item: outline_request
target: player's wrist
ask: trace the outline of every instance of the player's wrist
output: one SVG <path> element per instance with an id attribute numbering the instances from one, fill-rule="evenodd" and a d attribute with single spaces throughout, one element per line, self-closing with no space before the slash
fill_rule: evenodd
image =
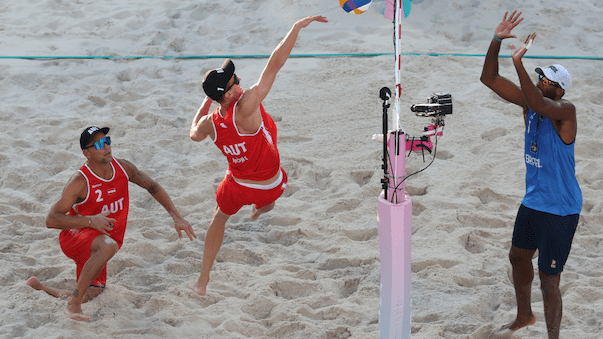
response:
<path id="1" fill-rule="evenodd" d="M 502 39 L 497 36 L 495 32 L 493 38 L 497 40 L 498 42 L 502 42 Z"/>

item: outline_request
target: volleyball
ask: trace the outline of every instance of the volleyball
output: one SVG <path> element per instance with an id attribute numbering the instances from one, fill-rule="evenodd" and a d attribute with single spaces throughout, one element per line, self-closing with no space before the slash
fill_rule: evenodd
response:
<path id="1" fill-rule="evenodd" d="M 352 12 L 356 14 L 360 14 L 365 12 L 369 7 L 371 2 L 371 0 L 339 0 L 341 6 L 346 12 L 350 13 Z"/>

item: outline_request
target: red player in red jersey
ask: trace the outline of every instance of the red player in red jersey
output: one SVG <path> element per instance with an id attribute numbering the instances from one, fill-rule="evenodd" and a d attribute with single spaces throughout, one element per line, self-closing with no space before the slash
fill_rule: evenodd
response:
<path id="1" fill-rule="evenodd" d="M 204 77 L 203 88 L 207 96 L 193 120 L 190 132 L 191 140 L 200 141 L 209 136 L 228 159 L 229 167 L 226 175 L 216 192 L 216 204 L 212 221 L 206 233 L 201 273 L 198 281 L 189 287 L 200 295 L 205 295 L 211 268 L 222 243 L 227 219 L 245 205 L 252 205 L 251 219 L 255 220 L 263 213 L 270 211 L 284 190 L 287 182 L 287 175 L 280 167 L 280 161 L 277 145 L 277 131 L 273 120 L 264 110 L 262 102 L 269 92 L 279 71 L 286 62 L 296 41 L 299 31 L 314 21 L 327 22 L 324 16 L 310 16 L 295 23 L 287 35 L 272 53 L 257 83 L 247 90 L 243 91 L 236 76 L 234 63 L 228 58 L 220 68 L 207 72 Z M 213 100 L 220 104 L 211 114 L 207 115 Z"/>
<path id="2" fill-rule="evenodd" d="M 82 321 L 91 320 L 88 316 L 83 315 L 81 304 L 91 300 L 103 292 L 106 282 L 106 264 L 121 247 L 126 229 L 129 204 L 128 181 L 132 182 L 147 190 L 168 212 L 173 218 L 177 232 L 181 239 L 183 230 L 192 241 L 195 235 L 189 223 L 180 215 L 166 191 L 146 174 L 140 171 L 129 161 L 113 158 L 111 151 L 111 138 L 107 135 L 109 128 L 99 128 L 91 125 L 83 131 L 80 138 L 81 149 L 88 160 L 70 180 L 65 187 L 59 200 L 51 208 L 46 220 L 47 227 L 61 229 L 59 240 L 63 252 L 77 263 L 77 286 L 73 292 L 57 289 L 41 284 L 36 277 L 30 278 L 26 284 L 37 290 L 42 290 L 55 297 L 69 299 L 64 312 L 72 319 Z"/>

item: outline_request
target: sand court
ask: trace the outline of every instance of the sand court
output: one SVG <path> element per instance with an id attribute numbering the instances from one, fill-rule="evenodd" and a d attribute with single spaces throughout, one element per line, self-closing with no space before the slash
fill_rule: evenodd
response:
<path id="1" fill-rule="evenodd" d="M 247 206 L 229 220 L 205 296 L 198 296 L 185 286 L 197 279 L 201 266 L 204 238 L 215 204 L 215 191 L 228 166 L 222 154 L 210 141 L 192 142 L 188 135 L 191 121 L 204 96 L 200 86 L 203 73 L 222 64 L 223 59 L 0 59 L 0 279 L 0 337 L 53 338 L 377 338 L 380 278 L 376 204 L 380 190 L 382 145 L 370 138 L 381 131 L 380 87 L 394 87 L 394 55 L 365 56 L 290 57 L 263 104 L 278 126 L 281 163 L 290 180 L 274 210 L 251 222 Z M 416 116 L 407 108 L 439 90 L 453 94 L 454 114 L 447 117 L 443 136 L 439 139 L 436 159 L 427 170 L 410 178 L 405 186 L 413 201 L 412 276 L 412 338 L 489 338 L 492 331 L 514 319 L 516 308 L 508 257 L 515 215 L 524 194 L 523 123 L 520 109 L 505 103 L 479 81 L 484 58 L 465 54 L 485 54 L 497 24 L 506 10 L 523 9 L 525 21 L 514 30 L 519 39 L 504 42 L 500 54 L 510 54 L 510 47 L 535 30 L 538 34 L 527 55 L 602 57 L 602 2 L 579 0 L 567 8 L 559 4 L 425 0 L 405 19 L 403 52 L 421 55 L 402 55 L 402 122 L 409 135 L 419 135 L 430 119 Z M 2 56 L 268 55 L 296 20 L 308 15 L 324 14 L 331 22 L 303 29 L 292 54 L 393 53 L 392 22 L 382 17 L 383 1 L 375 1 L 364 15 L 346 14 L 334 0 L 297 2 L 269 1 L 146 2 L 38 1 L 0 6 Z M 85 324 L 73 322 L 61 313 L 66 303 L 23 284 L 31 275 L 53 287 L 70 290 L 75 286 L 75 264 L 59 250 L 58 231 L 45 228 L 44 219 L 70 177 L 85 161 L 78 144 L 79 132 L 88 125 L 109 126 L 114 156 L 131 161 L 164 187 L 185 219 L 192 224 L 199 240 L 178 239 L 171 219 L 146 191 L 130 184 L 130 213 L 123 247 L 108 264 L 107 289 L 82 308 L 92 321 Z M 564 309 L 560 335 L 565 338 L 598 338 L 602 329 L 603 203 L 598 190 L 603 186 L 603 144 L 601 140 L 601 59 L 524 59 L 526 70 L 559 62 L 573 75 L 573 86 L 566 96 L 577 108 L 576 171 L 585 201 L 567 265 L 561 277 Z M 547 337 L 538 278 L 534 279 L 531 304 L 538 322 L 515 333 L 515 338 Z M 233 57 L 243 89 L 257 81 L 267 59 Z M 511 60 L 500 58 L 501 74 L 518 83 Z M 406 159 L 409 173 L 425 167 L 420 153 Z M 463 54 L 430 56 L 421 53 Z"/>

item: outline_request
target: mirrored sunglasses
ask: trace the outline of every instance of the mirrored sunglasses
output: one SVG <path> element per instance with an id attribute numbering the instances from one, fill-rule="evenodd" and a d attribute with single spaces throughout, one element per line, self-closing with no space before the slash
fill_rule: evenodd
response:
<path id="1" fill-rule="evenodd" d="M 554 82 L 544 76 L 540 74 L 539 75 L 539 83 L 541 80 L 544 84 L 553 86 L 559 88 L 561 88 L 560 84 L 556 82 Z"/>
<path id="2" fill-rule="evenodd" d="M 111 145 L 111 138 L 108 136 L 105 137 L 100 139 L 94 143 L 92 143 L 94 144 L 85 148 L 87 149 L 93 147 L 97 150 L 104 149 L 105 145 Z"/>

